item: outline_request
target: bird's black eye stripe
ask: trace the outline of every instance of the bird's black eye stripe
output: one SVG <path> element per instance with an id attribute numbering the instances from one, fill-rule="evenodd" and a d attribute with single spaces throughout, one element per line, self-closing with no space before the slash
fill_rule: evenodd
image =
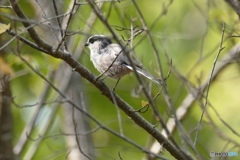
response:
<path id="1" fill-rule="evenodd" d="M 110 38 L 106 37 L 99 36 L 96 36 L 92 37 L 87 41 L 92 44 L 96 41 L 102 41 L 103 45 L 102 43 L 103 47 L 102 45 L 103 48 L 109 44 L 111 44 L 112 43 Z"/>
<path id="2" fill-rule="evenodd" d="M 90 41 L 88 42 L 93 43 L 98 39 L 96 37 L 93 37 L 88 40 Z"/>
<path id="3" fill-rule="evenodd" d="M 91 37 L 89 40 L 90 43 L 94 43 L 94 42 L 102 39 L 102 37 L 94 36 L 96 37 Z"/>

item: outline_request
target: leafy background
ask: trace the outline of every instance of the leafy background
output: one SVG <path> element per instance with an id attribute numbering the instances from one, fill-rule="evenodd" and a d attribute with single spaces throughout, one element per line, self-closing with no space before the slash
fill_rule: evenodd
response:
<path id="1" fill-rule="evenodd" d="M 171 72 L 166 84 L 174 105 L 177 109 L 192 88 L 177 75 L 181 75 L 188 81 L 197 86 L 209 77 L 218 51 L 221 40 L 223 25 L 225 25 L 224 32 L 223 48 L 219 60 L 226 55 L 232 47 L 238 43 L 239 19 L 237 15 L 225 1 L 214 0 L 210 1 L 182 1 L 136 0 L 150 30 L 150 32 L 159 53 L 163 71 L 166 76 L 170 68 L 168 57 L 172 60 L 172 64 L 179 73 Z M 37 104 L 41 103 L 41 96 L 47 83 L 41 78 L 16 55 L 20 53 L 27 62 L 59 88 L 67 77 L 64 73 L 72 69 L 68 66 L 63 64 L 62 60 L 51 57 L 15 39 L 0 51 L 2 62 L 10 71 L 10 84 L 13 101 L 11 105 L 11 114 L 13 121 L 13 148 L 17 145 L 22 134 L 29 135 L 23 130 L 32 120 Z M 223 70 L 210 86 L 207 111 L 218 129 L 214 128 L 205 113 L 197 140 L 196 149 L 205 159 L 210 159 L 209 151 L 221 152 L 234 151 L 239 153 L 239 126 L 240 122 L 239 109 L 240 100 L 239 96 L 240 84 L 239 63 L 233 63 Z M 65 102 L 59 99 L 60 95 L 50 88 L 43 105 L 40 110 L 33 128 L 21 153 L 17 156 L 21 159 L 25 159 L 34 152 L 30 159 L 66 159 L 71 152 L 67 145 L 67 136 L 62 133 L 67 133 L 66 126 L 66 109 Z M 88 18 L 93 12 L 88 3 L 80 6 L 72 18 L 68 28 L 72 33 L 79 32 L 67 37 L 69 52 L 74 55 L 79 54 L 78 61 L 96 75 L 99 74 L 93 66 L 89 59 L 89 50 L 82 47 L 82 42 L 92 34 L 112 35 L 101 21 L 97 17 L 95 23 L 89 27 L 89 32 L 84 32 Z M 118 111 L 114 105 L 92 84 L 76 73 L 72 73 L 79 84 L 73 87 L 77 88 L 80 97 L 84 96 L 79 100 L 84 103 L 90 114 L 103 124 L 116 132 L 120 133 Z M 93 154 L 98 160 L 115 159 L 144 159 L 145 153 L 118 137 L 105 130 L 100 129 L 90 134 L 94 150 Z M 104 2 L 101 10 L 118 35 L 128 39 L 131 35 L 129 30 L 118 30 L 116 26 L 127 28 L 131 27 L 142 28 L 143 26 L 135 8 L 131 0 L 124 0 L 119 3 L 115 1 L 109 2 Z M 40 4 L 46 8 L 41 9 L 35 1 L 19 1 L 19 5 L 30 20 L 37 24 L 35 28 L 41 37 L 54 46 L 58 44 L 47 23 L 39 24 L 43 17 L 42 10 L 48 11 L 52 9 L 52 2 L 42 0 Z M 144 32 L 137 36 L 133 43 L 135 54 L 147 70 L 157 77 L 158 75 L 157 63 L 151 43 Z M 140 84 L 132 73 L 121 80 L 115 92 L 135 109 L 142 108 L 142 102 L 147 101 L 143 93 L 135 94 Z M 120 111 L 122 122 L 122 128 L 124 135 L 139 145 L 148 148 L 153 141 L 149 134 L 136 125 L 130 118 Z M 189 136 L 194 140 L 197 126 L 202 112 L 199 102 L 195 102 L 181 122 Z M 11 9 L 1 8 L 1 23 L 9 24 L 17 32 L 21 32 L 24 28 Z M 162 95 L 154 101 L 165 121 L 171 116 L 170 112 Z M 150 107 L 147 112 L 141 113 L 142 116 L 154 125 L 158 123 L 153 115 L 153 111 Z M 62 0 L 57 2 L 61 14 L 66 12 L 70 6 L 71 2 Z M 1 37 L 1 47 L 13 37 L 5 33 Z M 104 83 L 112 89 L 115 84 L 116 80 L 105 79 Z M 159 91 L 154 83 L 149 90 L 153 96 Z M 70 90 L 67 94 L 69 98 L 78 103 L 74 97 L 76 93 Z M 96 123 L 88 119 L 91 130 L 97 127 Z M 173 135 L 177 142 L 182 143 L 176 130 Z M 222 123 L 221 119 L 233 128 L 238 134 L 232 132 L 226 125 Z M 163 157 L 173 158 L 167 151 L 163 149 Z M 39 141 L 40 143 L 35 152 L 31 150 Z M 0 5 L 9 5 L 8 1 L 2 1 Z M 49 124 L 43 136 L 39 134 Z M 26 31 L 20 35 L 29 38 Z M 218 111 L 218 117 L 211 107 L 212 106 Z M 56 23 L 56 18 L 49 23 Z M 157 125 L 158 130 L 162 130 L 161 126 Z M 239 159 L 236 157 L 229 157 L 229 159 Z M 45 137 L 38 139 L 39 135 Z M 157 20 L 161 13 L 163 15 Z M 54 109 L 53 104 L 57 104 Z M 237 143 L 232 143 L 230 139 Z"/>

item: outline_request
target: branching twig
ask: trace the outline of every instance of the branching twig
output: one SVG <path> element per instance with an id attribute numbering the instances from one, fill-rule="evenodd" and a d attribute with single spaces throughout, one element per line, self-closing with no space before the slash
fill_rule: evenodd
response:
<path id="1" fill-rule="evenodd" d="M 201 127 L 202 119 L 206 110 L 208 103 L 208 96 L 211 82 L 212 82 L 214 70 L 215 70 L 216 64 L 218 60 L 219 56 L 221 52 L 224 48 L 222 45 L 223 45 L 224 34 L 225 30 L 225 24 L 223 24 L 222 33 L 221 41 L 220 42 L 219 49 L 213 64 L 213 67 L 212 67 L 209 79 L 207 83 L 206 93 L 204 107 L 202 110 L 202 112 L 198 125 L 195 138 L 194 143 L 194 147 L 196 144 L 197 140 L 199 131 Z"/>
<path id="2" fill-rule="evenodd" d="M 74 112 L 74 107 L 72 107 L 72 122 L 74 127 L 74 131 L 75 139 L 76 140 L 79 151 L 81 152 L 83 156 L 90 160 L 92 159 L 85 153 L 84 152 L 82 149 L 82 148 L 78 139 L 77 132 L 77 122 L 75 121 Z"/>
<path id="3" fill-rule="evenodd" d="M 147 35 L 148 38 L 151 43 L 153 49 L 156 56 L 156 58 L 159 70 L 160 76 L 162 80 L 164 79 L 162 65 L 160 61 L 160 55 L 154 42 L 147 25 L 143 15 L 135 0 L 132 0 L 133 3 L 137 11 L 143 26 L 146 31 Z M 182 141 L 185 141 L 187 139 L 187 135 L 186 137 L 185 132 L 181 124 L 177 118 L 176 112 L 173 105 L 168 89 L 165 83 L 165 81 L 163 81 L 164 85 L 163 84 L 164 97 L 167 104 L 171 111 L 171 114 L 173 114 L 175 122 L 179 132 L 180 138 L 181 136 Z M 181 149 L 180 152 L 184 153 Z M 166 129 L 167 131 L 167 128 Z"/>
<path id="4" fill-rule="evenodd" d="M 61 89 L 62 90 L 55 90 L 58 94 L 62 96 L 63 100 L 64 98 L 67 104 L 68 103 L 70 104 L 79 111 L 85 114 L 85 115 L 99 126 L 96 130 L 96 131 L 101 128 L 118 137 L 131 144 L 142 151 L 148 154 L 154 155 L 154 156 L 162 159 L 166 159 L 163 157 L 158 155 L 148 151 L 148 150 L 142 147 L 126 137 L 116 132 L 105 126 L 90 114 L 76 105 L 76 104 L 67 98 L 63 93 L 67 87 L 66 85 L 63 85 Z M 52 111 L 50 116 L 48 117 L 54 117 L 53 115 L 53 113 L 54 115 L 58 105 L 56 102 L 55 104 L 52 108 Z M 43 133 L 45 133 L 47 131 L 48 127 L 51 123 L 51 121 L 49 120 L 47 125 L 46 123 L 43 130 L 42 128 Z M 38 148 L 36 147 L 32 147 L 30 154 L 25 157 L 30 157 L 25 159 L 31 159 L 32 155 L 34 152 L 35 151 L 31 151 Z M 32 138 L 28 136 L 27 137 L 33 140 L 42 140 L 42 138 L 44 138 L 53 137 L 51 136 L 43 137 L 41 136 L 37 139 Z M 94 132 L 95 130 L 84 133 L 76 133 L 79 134 L 88 134 Z M 26 64 L 31 66 L 28 66 L 34 71 L 36 70 L 28 63 Z M 39 76 L 42 78 L 48 83 L 48 81 L 44 77 L 43 75 Z M 53 89 L 57 88 L 51 82 L 51 85 Z M 66 75 L 67 78 L 70 78 L 70 76 Z M 36 143 L 37 146 L 40 143 Z M 65 135 L 70 135 L 68 134 L 62 134 Z M 38 75 L 42 73 L 37 73 Z M 72 136 L 76 136 L 75 134 Z M 23 60 L 27 61 L 24 59 L 23 59 Z M 40 135 L 42 135 L 41 133 Z"/>
<path id="5" fill-rule="evenodd" d="M 95 85 L 101 92 L 113 102 L 113 100 L 108 88 L 101 82 L 99 81 L 95 81 L 95 79 L 89 71 L 75 60 L 71 55 L 62 51 L 53 52 L 53 47 L 45 42 L 46 41 L 42 40 L 34 29 L 35 28 L 29 28 L 28 31 L 30 37 L 34 40 L 36 44 L 48 52 L 47 54 L 48 54 L 54 57 L 62 59 L 78 72 L 81 76 L 85 77 L 88 81 Z M 115 95 L 114 95 L 118 105 L 127 115 L 131 117 L 133 121 L 154 137 L 160 142 L 158 143 L 164 143 L 165 148 L 171 153 L 174 157 L 184 159 L 191 159 L 191 158 L 183 153 L 181 153 L 166 139 L 159 132 L 159 131 L 152 127 L 152 125 L 137 113 L 133 112 L 133 108 L 123 101 L 119 96 Z M 17 1 L 15 0 L 9 0 L 13 8 L 13 9 L 20 19 L 27 19 L 19 7 Z M 27 28 L 31 25 L 27 22 L 23 22 L 23 25 Z M 67 102 L 76 107 L 71 101 Z M 84 111 L 78 108 L 81 112 L 85 112 Z M 87 113 L 84 113 L 88 116 L 91 116 Z M 62 96 L 66 98 L 63 94 Z"/>
<path id="6" fill-rule="evenodd" d="M 196 88 L 188 94 L 182 102 L 182 103 L 178 108 L 176 112 L 177 116 L 179 120 L 182 120 L 194 102 L 200 98 L 198 97 L 203 95 L 202 94 L 206 89 L 208 85 L 208 80 L 201 84 L 199 87 L 200 88 Z M 235 46 L 219 61 L 219 62 L 214 71 L 212 74 L 211 82 L 213 83 L 214 81 L 221 72 L 231 64 L 239 61 L 240 57 L 240 48 L 239 44 Z M 174 119 L 169 119 L 166 125 L 167 125 L 170 132 L 172 133 L 176 126 Z M 154 143 L 151 149 L 154 153 L 158 153 L 161 149 L 161 147 L 158 143 Z M 168 137 L 165 132 L 164 129 L 161 133 L 167 137 Z"/>
<path id="7" fill-rule="evenodd" d="M 43 103 L 41 103 L 35 107 L 35 110 L 30 121 L 28 123 L 23 130 L 18 142 L 17 143 L 14 148 L 14 152 L 16 155 L 20 155 L 20 154 L 24 148 L 25 144 L 26 146 L 27 140 L 26 133 L 29 134 L 31 134 L 32 131 L 38 116 L 41 108 L 43 107 Z M 39 99 L 39 101 L 44 102 L 46 99 L 49 93 L 50 86 L 48 83 L 44 88 L 42 94 Z M 50 72 L 49 75 L 51 76 L 50 79 L 54 76 L 53 72 Z M 24 60 L 20 55 L 18 56 L 23 60 Z M 25 60 L 24 62 L 26 62 Z"/>

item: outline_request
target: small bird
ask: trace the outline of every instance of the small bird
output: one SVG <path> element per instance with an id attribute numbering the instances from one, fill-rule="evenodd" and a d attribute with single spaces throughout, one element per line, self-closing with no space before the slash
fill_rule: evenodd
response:
<path id="1" fill-rule="evenodd" d="M 134 70 L 126 54 L 130 54 L 128 53 L 122 53 L 126 51 L 118 44 L 112 43 L 111 39 L 109 37 L 102 35 L 94 35 L 90 37 L 89 38 L 84 46 L 89 46 L 90 52 L 90 58 L 93 64 L 98 71 L 106 77 L 110 77 L 118 80 L 117 84 L 121 77 L 122 77 L 134 71 Z M 160 80 L 155 78 L 141 67 L 136 60 L 131 57 L 130 57 L 136 71 L 138 73 L 158 84 L 162 84 Z"/>

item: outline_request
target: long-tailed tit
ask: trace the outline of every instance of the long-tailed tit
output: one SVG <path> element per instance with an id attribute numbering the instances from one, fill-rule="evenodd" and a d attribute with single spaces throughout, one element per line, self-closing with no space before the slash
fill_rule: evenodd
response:
<path id="1" fill-rule="evenodd" d="M 120 45 L 112 43 L 111 39 L 110 38 L 103 35 L 94 35 L 89 38 L 85 45 L 89 47 L 90 51 L 90 58 L 93 64 L 98 71 L 105 76 L 109 76 L 110 77 L 118 80 L 125 75 L 130 73 L 134 71 L 135 67 L 136 72 L 144 76 L 149 79 L 158 84 L 161 84 L 161 80 L 157 79 L 147 72 L 147 71 L 143 70 L 136 60 L 135 60 L 130 57 L 132 62 L 134 66 L 134 68 L 132 66 L 126 54 L 127 53 L 122 53 L 125 51 Z"/>

